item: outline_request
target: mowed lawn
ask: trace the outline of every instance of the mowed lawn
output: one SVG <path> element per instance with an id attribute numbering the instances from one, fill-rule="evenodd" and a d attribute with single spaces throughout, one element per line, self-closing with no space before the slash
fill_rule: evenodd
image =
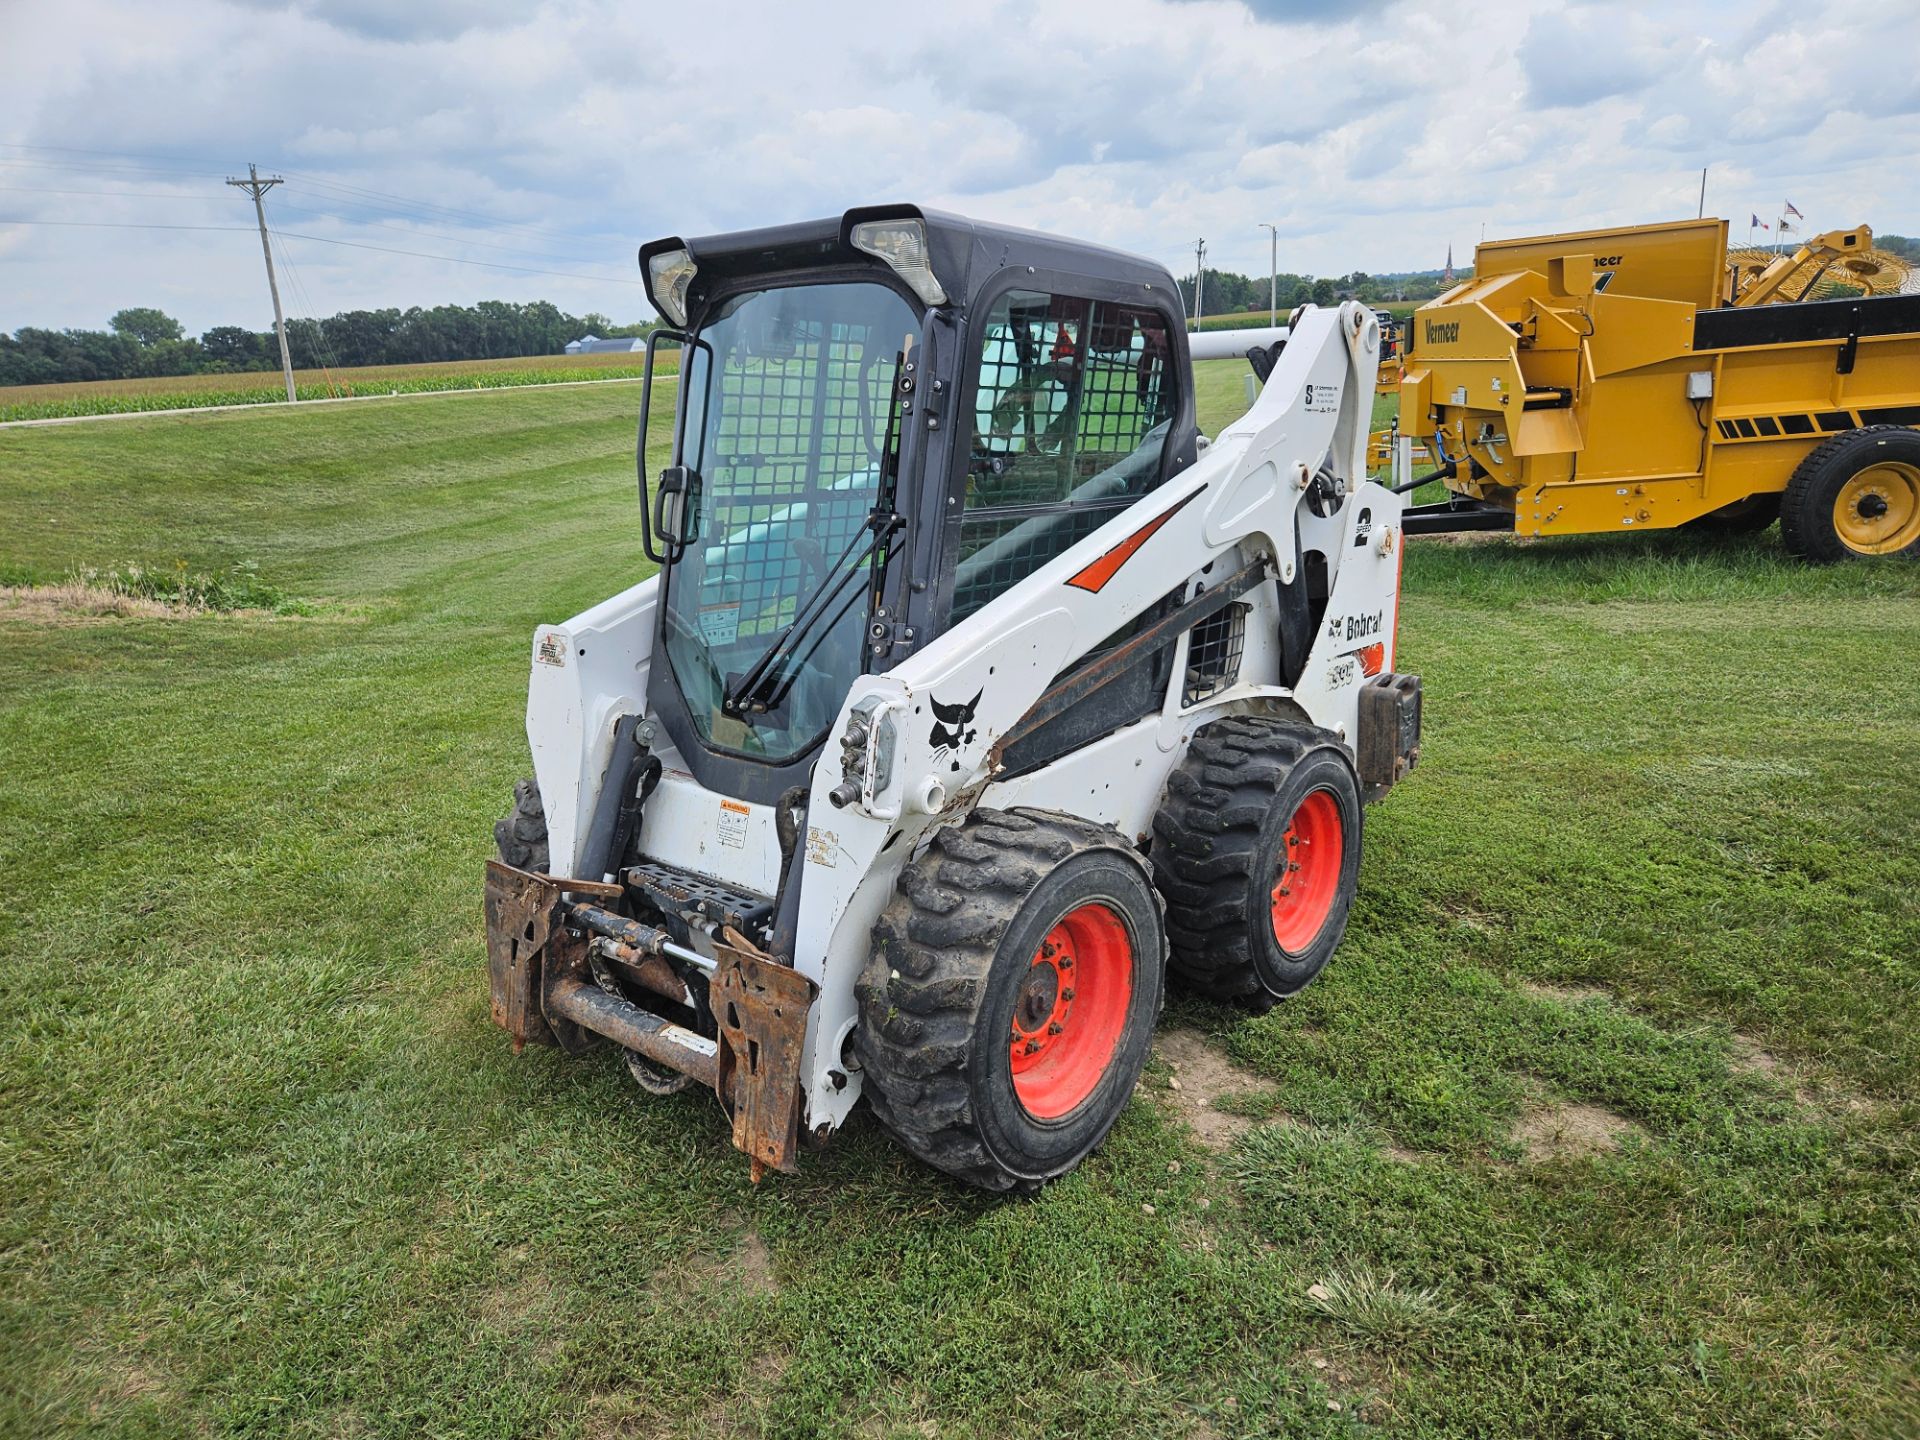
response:
<path id="1" fill-rule="evenodd" d="M 321 369 L 295 370 L 294 379 L 299 399 L 383 396 L 392 394 L 638 377 L 643 371 L 644 356 L 609 352 Z M 280 371 L 230 372 L 64 383 L 0 386 L 0 420 L 10 421 L 238 404 L 283 403 L 284 385 Z M 669 348 L 656 361 L 664 369 L 677 363 L 677 354 Z"/>
<path id="2" fill-rule="evenodd" d="M 0 1436 L 1012 1435 L 1909 1436 L 1920 1430 L 1920 1159 L 1915 987 L 1920 931 L 1920 792 L 1911 770 L 1920 693 L 1920 565 L 1805 571 L 1769 535 L 1729 544 L 1676 535 L 1411 546 L 1400 663 L 1426 677 L 1422 764 L 1369 818 L 1361 892 L 1343 950 L 1309 992 L 1262 1017 L 1176 999 L 1163 1024 L 1195 1032 L 1156 1063 L 1107 1146 L 1031 1202 L 986 1199 L 904 1159 L 866 1119 L 756 1190 L 711 1097 L 643 1098 L 613 1056 L 512 1055 L 488 1016 L 479 887 L 492 824 L 527 765 L 521 724 L 529 635 L 642 574 L 631 455 L 633 390 L 611 386 L 0 432 L 0 582 L 55 582 L 75 566 L 254 566 L 312 615 L 110 618 L 0 601 Z M 1237 363 L 1210 368 L 1203 412 L 1216 424 L 1241 395 Z"/>

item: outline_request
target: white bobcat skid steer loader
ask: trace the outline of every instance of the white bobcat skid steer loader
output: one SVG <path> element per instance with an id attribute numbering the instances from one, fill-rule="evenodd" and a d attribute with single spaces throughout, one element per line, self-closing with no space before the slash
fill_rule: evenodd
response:
<path id="1" fill-rule="evenodd" d="M 1287 339 L 1249 355 L 1266 383 L 1250 411 L 1209 445 L 1196 432 L 1190 348 L 1178 291 L 1163 267 L 1094 246 L 896 205 L 813 223 L 643 247 L 640 261 L 667 328 L 653 332 L 641 422 L 643 543 L 660 572 L 534 639 L 528 726 L 536 781 L 520 785 L 486 889 L 494 1017 L 514 1037 L 578 1050 L 611 1039 L 647 1090 L 713 1087 L 755 1167 L 793 1168 L 800 1134 L 824 1140 L 863 1099 L 909 1151 L 979 1186 L 1025 1190 L 1069 1170 L 1106 1136 L 1144 1065 L 1167 974 L 1205 994 L 1264 1006 L 1305 986 L 1339 943 L 1359 868 L 1363 806 L 1398 780 L 1418 757 L 1420 682 L 1393 672 L 1401 553 L 1400 500 L 1364 476 L 1379 327 L 1364 306 L 1300 311 Z M 643 449 L 655 350 L 680 346 L 673 463 L 647 492 Z"/>

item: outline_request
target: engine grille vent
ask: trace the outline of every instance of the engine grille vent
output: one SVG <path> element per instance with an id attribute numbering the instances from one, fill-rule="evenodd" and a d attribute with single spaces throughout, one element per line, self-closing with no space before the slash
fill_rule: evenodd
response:
<path id="1" fill-rule="evenodd" d="M 1184 704 L 1188 707 L 1198 704 L 1234 684 L 1238 678 L 1244 651 L 1246 620 L 1250 606 L 1235 602 L 1197 623 L 1190 631 L 1188 657 L 1184 680 Z"/>

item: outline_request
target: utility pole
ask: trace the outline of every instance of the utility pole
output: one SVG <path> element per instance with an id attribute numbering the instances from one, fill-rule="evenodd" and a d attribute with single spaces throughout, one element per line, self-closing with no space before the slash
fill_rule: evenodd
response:
<path id="1" fill-rule="evenodd" d="M 1206 250 L 1206 242 L 1203 238 L 1196 241 L 1195 313 L 1194 318 L 1194 327 L 1197 332 L 1204 312 L 1203 305 L 1204 262 Z"/>
<path id="2" fill-rule="evenodd" d="M 297 398 L 286 332 L 262 202 L 265 191 L 284 182 L 281 177 L 259 178 L 256 166 L 249 164 L 249 179 L 229 178 L 225 183 L 247 191 L 252 197 L 255 205 L 275 318 L 275 325 L 283 369 L 287 400 L 292 403 Z"/>
<path id="3" fill-rule="evenodd" d="M 1270 328 L 1277 327 L 1277 227 L 1271 223 L 1259 222 L 1261 228 L 1266 228 L 1270 231 L 1271 247 L 1270 274 Z"/>

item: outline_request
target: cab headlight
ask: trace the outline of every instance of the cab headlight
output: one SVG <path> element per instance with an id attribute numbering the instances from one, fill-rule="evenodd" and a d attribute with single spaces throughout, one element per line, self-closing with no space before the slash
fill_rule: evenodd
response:
<path id="1" fill-rule="evenodd" d="M 931 269 L 929 244 L 925 225 L 921 220 L 908 218 L 860 222 L 851 227 L 849 239 L 854 248 L 879 258 L 901 277 L 921 300 L 928 305 L 943 305 L 948 298 Z"/>
<path id="2" fill-rule="evenodd" d="M 698 268 L 689 252 L 683 248 L 654 254 L 648 260 L 650 291 L 656 305 L 675 326 L 684 328 L 687 322 L 687 294 Z"/>

